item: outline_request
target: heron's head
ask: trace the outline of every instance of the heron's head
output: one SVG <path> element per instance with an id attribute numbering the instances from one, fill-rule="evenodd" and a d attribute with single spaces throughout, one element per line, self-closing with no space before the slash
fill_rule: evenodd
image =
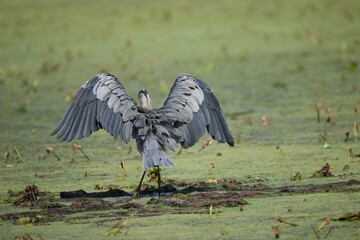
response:
<path id="1" fill-rule="evenodd" d="M 146 112 L 150 110 L 151 110 L 151 100 L 146 90 L 144 89 L 143 89 L 139 91 L 138 95 L 140 103 L 140 106 L 142 110 Z"/>

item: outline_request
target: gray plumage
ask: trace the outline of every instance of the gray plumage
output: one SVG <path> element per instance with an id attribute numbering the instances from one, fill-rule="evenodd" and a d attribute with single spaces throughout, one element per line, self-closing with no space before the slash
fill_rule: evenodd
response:
<path id="1" fill-rule="evenodd" d="M 132 139 L 136 139 L 138 151 L 142 154 L 145 170 L 157 166 L 173 167 L 174 163 L 163 149 L 165 147 L 173 151 L 179 142 L 184 149 L 193 146 L 207 130 L 213 139 L 223 143 L 227 142 L 231 147 L 235 144 L 227 124 L 224 114 L 216 97 L 206 83 L 188 74 L 181 74 L 175 81 L 163 106 L 159 108 L 151 109 L 151 102 L 146 90 L 139 91 L 140 104 L 136 103 L 127 93 L 121 83 L 114 76 L 107 73 L 101 73 L 84 84 L 78 92 L 59 123 L 51 134 L 63 141 L 69 141 L 83 138 L 100 129 L 105 129 L 115 140 L 120 137 L 126 144 Z"/>

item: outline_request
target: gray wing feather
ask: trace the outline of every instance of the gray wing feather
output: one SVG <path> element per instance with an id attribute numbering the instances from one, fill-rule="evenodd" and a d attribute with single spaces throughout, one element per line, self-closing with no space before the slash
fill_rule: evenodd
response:
<path id="1" fill-rule="evenodd" d="M 102 73 L 85 83 L 78 92 L 59 123 L 50 135 L 57 135 L 57 137 L 63 141 L 70 141 L 74 139 L 80 139 L 90 135 L 91 133 L 100 129 L 104 129 L 116 139 L 120 136 L 124 142 L 128 143 L 131 139 L 133 131 L 133 125 L 132 121 L 137 111 L 134 101 L 127 93 L 122 85 L 114 76 L 107 73 Z M 126 111 L 126 118 L 122 117 Z"/>
<path id="2" fill-rule="evenodd" d="M 164 104 L 163 108 L 169 108 L 175 110 L 177 113 L 174 120 L 175 121 L 174 125 L 179 130 L 184 133 L 184 137 L 180 142 L 183 147 L 187 148 L 195 144 L 205 132 L 207 130 L 212 137 L 213 138 L 221 142 L 227 142 L 231 147 L 235 144 L 226 121 L 225 116 L 216 97 L 206 83 L 188 74 L 182 74 L 176 79 L 167 99 Z"/>

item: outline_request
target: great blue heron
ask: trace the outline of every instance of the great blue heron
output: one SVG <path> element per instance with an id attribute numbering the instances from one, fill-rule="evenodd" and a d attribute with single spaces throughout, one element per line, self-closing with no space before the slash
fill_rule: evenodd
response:
<path id="1" fill-rule="evenodd" d="M 143 158 L 144 172 L 135 194 L 139 196 L 141 184 L 147 169 L 160 166 L 169 167 L 176 165 L 164 151 L 164 146 L 173 151 L 179 142 L 184 149 L 193 146 L 206 131 L 216 140 L 223 143 L 227 142 L 230 146 L 234 146 L 234 141 L 227 124 L 224 114 L 216 97 L 206 83 L 188 74 L 183 73 L 176 79 L 163 106 L 152 110 L 150 97 L 145 89 L 141 90 L 138 95 L 139 99 L 139 105 L 129 96 L 122 85 L 115 76 L 107 73 L 101 73 L 85 83 L 77 93 L 61 120 L 51 134 L 57 134 L 57 138 L 63 141 L 69 141 L 83 138 L 100 129 L 104 129 L 116 140 L 119 136 L 126 144 L 132 139 L 136 139 L 137 147 Z M 160 175 L 158 176 L 159 197 L 160 195 Z"/>

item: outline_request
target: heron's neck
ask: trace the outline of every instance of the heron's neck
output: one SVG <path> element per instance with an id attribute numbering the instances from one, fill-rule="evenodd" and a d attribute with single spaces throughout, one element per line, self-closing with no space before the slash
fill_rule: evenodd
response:
<path id="1" fill-rule="evenodd" d="M 146 99 L 146 97 L 141 98 L 140 101 L 140 107 L 143 112 L 149 112 L 152 108 L 151 104 L 151 100 L 149 96 L 148 95 Z"/>

